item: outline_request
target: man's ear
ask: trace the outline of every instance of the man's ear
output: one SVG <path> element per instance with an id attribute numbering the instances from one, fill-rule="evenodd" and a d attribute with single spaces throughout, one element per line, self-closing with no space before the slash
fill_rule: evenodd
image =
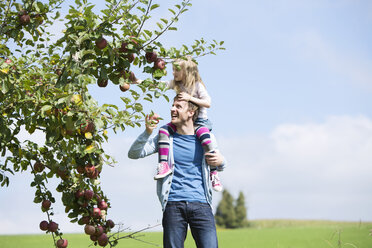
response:
<path id="1" fill-rule="evenodd" d="M 193 118 L 194 114 L 195 116 L 195 111 L 193 110 L 188 110 L 188 116 L 192 118 Z"/>

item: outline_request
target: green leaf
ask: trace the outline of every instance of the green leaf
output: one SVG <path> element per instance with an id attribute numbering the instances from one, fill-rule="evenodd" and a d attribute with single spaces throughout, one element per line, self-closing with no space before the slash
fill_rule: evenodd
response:
<path id="1" fill-rule="evenodd" d="M 151 11 L 161 6 L 159 4 L 155 4 L 150 7 L 150 11 Z"/>

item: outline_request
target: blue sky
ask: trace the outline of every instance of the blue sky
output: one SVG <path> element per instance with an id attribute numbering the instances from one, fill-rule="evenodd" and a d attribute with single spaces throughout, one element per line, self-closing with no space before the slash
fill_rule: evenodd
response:
<path id="1" fill-rule="evenodd" d="M 199 70 L 212 98 L 212 106 L 208 113 L 221 149 L 230 166 L 220 176 L 225 187 L 236 196 L 240 190 L 245 194 L 248 208 L 248 219 L 280 218 L 348 220 L 353 221 L 372 221 L 372 185 L 370 179 L 372 175 L 372 52 L 372 1 L 347 0 L 333 1 L 321 0 L 235 1 L 231 4 L 218 0 L 200 0 L 193 2 L 193 7 L 180 18 L 177 32 L 171 32 L 161 40 L 165 45 L 178 47 L 182 44 L 191 44 L 193 40 L 203 37 L 207 40 L 225 40 L 226 51 L 199 59 Z M 127 159 L 126 155 L 130 145 L 143 129 L 135 128 L 116 135 L 112 134 L 106 149 L 119 161 L 116 167 L 105 170 L 102 176 L 102 186 L 110 197 L 113 207 L 108 213 L 115 220 L 119 220 L 135 229 L 161 221 L 161 209 L 155 194 L 155 184 L 152 178 L 157 156 L 135 161 Z M 38 229 L 39 222 L 45 218 L 38 205 L 32 203 L 33 191 L 28 187 L 32 177 L 18 175 L 13 177 L 10 187 L 1 189 L 0 195 L 4 202 L 15 202 L 12 207 L 0 204 L 0 234 L 11 233 L 42 233 Z M 100 103 L 107 102 L 119 103 L 120 92 L 117 86 L 109 85 L 106 89 L 91 88 L 91 92 Z M 81 227 L 67 223 L 62 206 L 55 205 L 56 218 L 65 232 L 83 231 Z M 159 113 L 166 120 L 169 115 L 170 103 L 160 99 L 153 105 L 145 108 Z M 167 7 L 175 1 L 160 1 L 165 8 L 157 10 L 157 15 L 167 14 Z M 214 207 L 218 202 L 222 194 L 214 193 Z M 169 70 L 167 79 L 171 79 L 171 70 Z"/>

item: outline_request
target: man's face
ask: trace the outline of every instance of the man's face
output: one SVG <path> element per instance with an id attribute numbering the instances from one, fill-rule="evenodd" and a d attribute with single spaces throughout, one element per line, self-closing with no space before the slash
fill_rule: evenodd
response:
<path id="1" fill-rule="evenodd" d="M 189 110 L 187 101 L 182 101 L 175 99 L 171 109 L 171 123 L 177 126 L 177 125 L 186 123 L 187 121 L 191 120 L 194 113 L 193 111 Z"/>

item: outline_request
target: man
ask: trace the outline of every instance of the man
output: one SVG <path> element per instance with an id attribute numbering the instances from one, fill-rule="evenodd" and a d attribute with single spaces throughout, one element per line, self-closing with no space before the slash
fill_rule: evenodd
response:
<path id="1" fill-rule="evenodd" d="M 209 178 L 209 165 L 216 167 L 219 171 L 223 170 L 225 166 L 225 162 L 223 157 L 216 148 L 214 153 L 204 153 L 200 142 L 194 133 L 194 116 L 197 116 L 198 106 L 190 102 L 182 100 L 176 97 L 171 108 L 171 124 L 175 125 L 176 131 L 170 137 L 169 161 L 168 162 L 172 167 L 173 173 L 157 181 L 157 192 L 163 211 L 163 244 L 165 248 L 175 248 L 184 247 L 184 242 L 186 237 L 188 225 L 190 225 L 191 232 L 197 247 L 214 248 L 218 246 L 214 217 L 211 209 L 212 195 L 211 184 Z M 128 157 L 132 159 L 142 158 L 150 155 L 158 151 L 158 134 L 154 137 L 150 136 L 157 125 L 146 120 L 146 131 L 142 133 L 132 145 L 128 153 Z"/>

